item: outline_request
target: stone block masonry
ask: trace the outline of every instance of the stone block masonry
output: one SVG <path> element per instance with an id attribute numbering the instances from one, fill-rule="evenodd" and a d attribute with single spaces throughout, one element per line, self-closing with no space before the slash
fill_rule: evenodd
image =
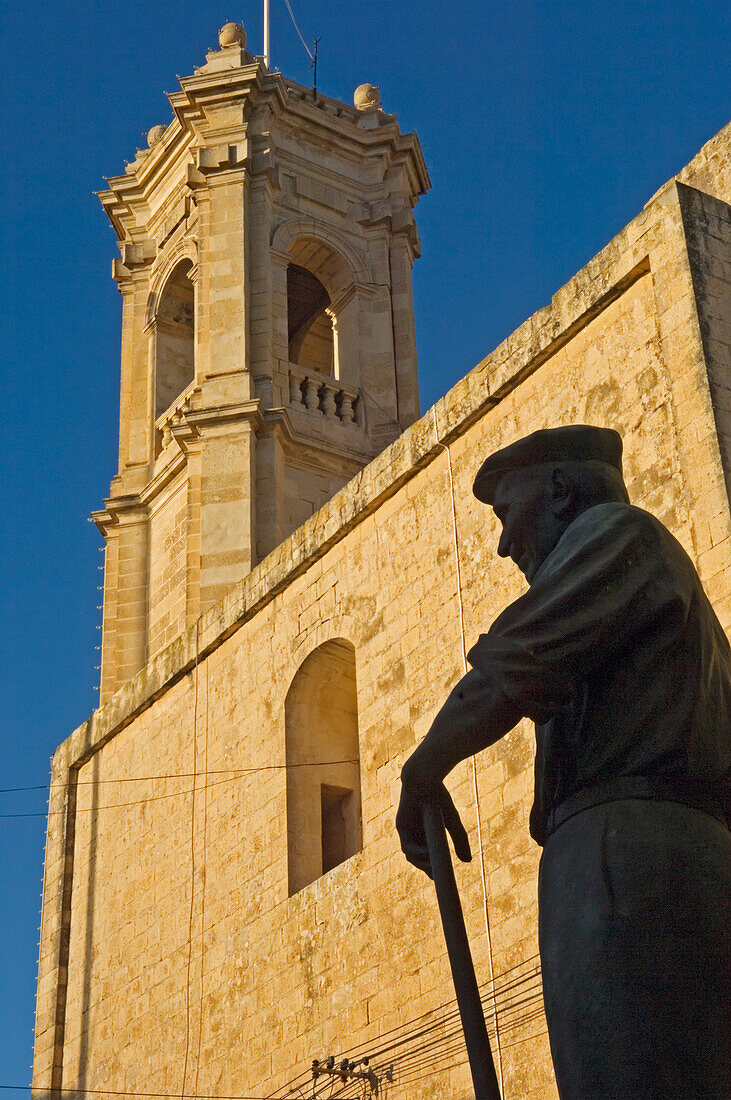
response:
<path id="1" fill-rule="evenodd" d="M 731 522 L 728 493 L 728 195 L 718 175 L 713 196 L 696 189 L 692 164 L 541 309 L 124 685 L 60 747 L 54 759 L 46 860 L 33 1086 L 38 1096 L 56 1088 L 212 1096 L 286 1096 L 294 1080 L 306 1085 L 311 1059 L 358 1050 L 378 1071 L 394 1066 L 385 1096 L 421 1100 L 470 1096 L 466 1057 L 455 1019 L 450 976 L 431 884 L 402 859 L 393 826 L 399 770 L 462 670 L 463 627 L 468 646 L 523 586 L 513 565 L 495 556 L 498 534 L 495 516 L 470 495 L 473 475 L 485 454 L 538 427 L 582 421 L 616 426 L 624 437 L 629 494 L 668 525 L 693 558 L 725 628 L 731 627 Z M 535 881 L 540 853 L 527 835 L 534 735 L 526 722 L 476 759 L 476 789 L 468 760 L 448 780 L 477 855 L 456 871 L 506 1100 L 543 1100 L 555 1096 L 537 966 Z M 289 879 L 287 696 L 299 670 L 322 647 L 342 640 L 355 654 L 362 848 L 295 891 Z M 312 688 L 320 716 L 342 694 L 337 663 L 329 662 Z M 726 163 L 729 130 L 696 158 L 707 192 L 709 165 Z M 173 555 L 178 512 L 174 505 L 165 544 Z"/>
<path id="2" fill-rule="evenodd" d="M 174 121 L 148 131 L 149 143 L 99 197 L 117 234 L 121 255 L 112 268 L 123 298 L 119 465 L 103 507 L 93 515 L 107 542 L 100 698 L 104 701 L 280 543 L 419 416 L 411 269 L 420 249 L 412 208 L 430 184 L 416 135 L 401 133 L 396 118 L 373 104 L 362 109 L 311 93 L 267 68 L 236 42 L 216 50 L 170 99 Z"/>

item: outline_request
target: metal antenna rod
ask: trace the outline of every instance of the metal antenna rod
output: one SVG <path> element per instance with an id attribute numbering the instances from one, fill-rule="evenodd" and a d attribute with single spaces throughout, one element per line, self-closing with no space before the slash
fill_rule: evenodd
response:
<path id="1" fill-rule="evenodd" d="M 269 0 L 264 0 L 263 23 L 263 58 L 267 70 L 270 66 L 270 30 L 269 7 Z"/>

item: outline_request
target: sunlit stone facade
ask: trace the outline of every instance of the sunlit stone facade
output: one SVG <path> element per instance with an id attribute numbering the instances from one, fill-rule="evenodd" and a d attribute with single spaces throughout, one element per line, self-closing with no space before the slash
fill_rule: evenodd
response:
<path id="1" fill-rule="evenodd" d="M 418 246 L 411 208 L 428 183 L 417 141 L 374 105 L 353 109 L 266 73 L 235 36 L 171 97 L 175 119 L 101 197 L 123 244 L 115 270 L 124 301 L 120 469 L 98 521 L 107 541 L 102 705 L 54 756 L 44 885 L 34 1078 L 36 1096 L 100 1089 L 133 1094 L 270 1097 L 311 1094 L 312 1059 L 369 1056 L 383 1096 L 411 1100 L 472 1095 L 432 886 L 399 853 L 393 823 L 400 767 L 462 671 L 464 650 L 523 586 L 515 568 L 495 556 L 495 518 L 469 491 L 484 454 L 538 427 L 581 421 L 620 428 L 630 496 L 665 522 L 690 553 L 724 626 L 731 626 L 729 483 L 731 479 L 731 132 L 723 131 L 588 265 L 422 417 L 418 413 L 410 271 Z M 477 857 L 456 871 L 505 1098 L 531 1100 L 555 1097 L 541 1001 L 536 938 L 537 850 L 526 830 L 532 791 L 532 730 L 523 723 L 503 741 L 457 768 L 449 782 Z M 337 1082 L 337 1095 L 360 1097 L 370 1084 Z"/>

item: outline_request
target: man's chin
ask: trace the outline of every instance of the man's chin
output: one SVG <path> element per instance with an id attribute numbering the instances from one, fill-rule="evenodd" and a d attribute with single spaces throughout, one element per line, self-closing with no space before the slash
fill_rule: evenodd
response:
<path id="1" fill-rule="evenodd" d="M 535 575 L 536 570 L 532 562 L 525 555 L 514 561 L 521 573 L 525 576 L 526 580 L 530 583 Z"/>

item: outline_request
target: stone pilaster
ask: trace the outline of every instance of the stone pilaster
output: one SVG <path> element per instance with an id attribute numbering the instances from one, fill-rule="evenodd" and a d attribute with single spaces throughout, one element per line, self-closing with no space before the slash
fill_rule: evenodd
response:
<path id="1" fill-rule="evenodd" d="M 287 517 L 284 494 L 277 490 L 284 482 L 286 475 L 285 453 L 282 436 L 283 429 L 280 420 L 266 424 L 259 430 L 256 451 L 256 514 L 257 536 L 257 559 L 261 560 L 278 546 L 287 536 Z"/>
<path id="2" fill-rule="evenodd" d="M 256 544 L 255 514 L 256 426 L 258 418 L 257 404 L 253 403 L 229 408 L 223 416 L 205 411 L 191 418 L 200 432 L 200 611 L 204 611 L 253 567 Z"/>
<path id="3" fill-rule="evenodd" d="M 150 353 L 150 337 L 146 327 L 146 314 L 150 290 L 149 264 L 155 253 L 149 246 L 123 249 L 127 263 L 115 261 L 113 272 L 123 299 L 122 322 L 119 452 L 119 470 L 126 491 L 137 489 L 145 482 L 149 460 L 151 421 L 149 365 Z M 142 472 L 125 473 L 130 467 Z M 141 261 L 133 264 L 132 259 Z"/>
<path id="4" fill-rule="evenodd" d="M 102 641 L 102 676 L 105 698 L 137 673 L 147 660 L 148 524 L 147 510 L 137 496 L 106 501 L 107 513 L 96 513 L 95 517 L 105 533 L 110 532 L 110 542 L 113 547 L 109 560 L 114 570 L 114 600 L 109 602 L 109 614 L 107 617 L 106 580 L 105 575 L 105 616 Z"/>
<path id="5" fill-rule="evenodd" d="M 395 354 L 398 409 L 398 420 L 402 431 L 419 418 L 420 411 L 412 278 L 412 269 L 414 258 L 414 245 L 406 232 L 392 233 L 389 247 L 393 322 L 393 337 Z"/>

